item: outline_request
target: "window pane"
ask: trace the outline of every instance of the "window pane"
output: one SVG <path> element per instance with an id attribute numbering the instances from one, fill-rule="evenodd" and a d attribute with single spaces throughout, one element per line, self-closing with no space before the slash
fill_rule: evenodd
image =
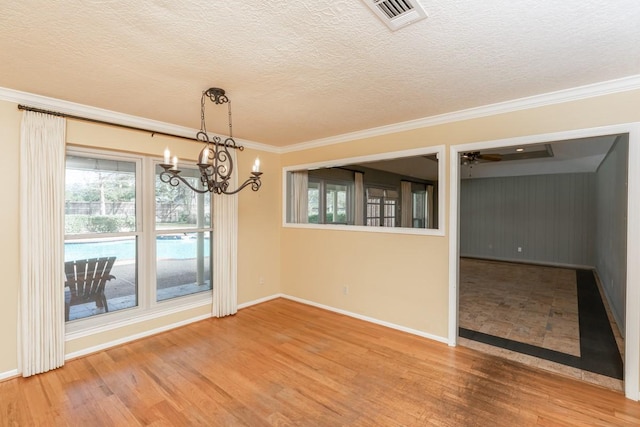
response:
<path id="1" fill-rule="evenodd" d="M 399 198 L 399 191 L 370 187 L 367 190 L 367 217 L 366 226 L 374 226 L 395 227 Z"/>
<path id="2" fill-rule="evenodd" d="M 380 220 L 381 214 L 381 206 L 382 198 L 378 197 L 367 197 L 367 221 L 366 226 L 380 226 L 381 222 Z"/>
<path id="3" fill-rule="evenodd" d="M 84 318 L 107 312 L 112 312 L 138 305 L 137 292 L 137 239 L 133 237 L 65 241 L 65 306 L 69 311 L 68 320 Z M 111 267 L 108 258 L 112 257 L 116 258 Z"/>
<path id="4" fill-rule="evenodd" d="M 211 193 L 201 194 L 197 193 L 182 183 L 175 187 L 160 180 L 160 174 L 163 170 L 160 166 L 156 166 L 156 229 L 163 230 L 174 228 L 195 228 L 210 227 L 211 222 L 210 207 Z M 203 188 L 200 179 L 199 170 L 190 168 L 184 168 L 180 175 L 187 180 L 190 184 L 199 189 Z"/>
<path id="5" fill-rule="evenodd" d="M 204 291 L 211 290 L 211 260 L 210 253 L 212 232 L 203 232 L 162 234 L 157 236 L 156 241 L 157 260 L 156 264 L 157 290 L 157 300 L 159 301 Z"/>
<path id="6" fill-rule="evenodd" d="M 105 233 L 128 232 L 135 231 L 136 227 L 135 193 L 136 187 L 135 163 L 123 161 L 88 158 L 68 155 L 66 162 L 65 193 L 65 234 Z"/>
<path id="7" fill-rule="evenodd" d="M 331 184 L 326 184 L 326 223 L 347 223 L 347 185 Z"/>
<path id="8" fill-rule="evenodd" d="M 384 199 L 384 226 L 389 227 L 396 227 L 396 213 L 397 201 L 393 199 Z"/>
<path id="9" fill-rule="evenodd" d="M 308 223 L 319 223 L 319 205 L 320 199 L 319 182 L 308 182 Z"/>
<path id="10" fill-rule="evenodd" d="M 419 192 L 412 192 L 412 210 L 413 228 L 426 228 L 426 191 L 421 191 Z"/>

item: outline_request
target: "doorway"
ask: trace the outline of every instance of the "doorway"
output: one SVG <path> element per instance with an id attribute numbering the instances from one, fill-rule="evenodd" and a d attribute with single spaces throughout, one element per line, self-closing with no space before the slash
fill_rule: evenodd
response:
<path id="1" fill-rule="evenodd" d="M 493 150 L 505 147 L 525 147 L 543 144 L 549 141 L 561 141 L 584 138 L 591 138 L 606 135 L 628 134 L 629 139 L 628 192 L 628 205 L 626 212 L 629 218 L 639 217 L 640 207 L 636 201 L 640 192 L 638 181 L 640 170 L 636 161 L 638 138 L 638 124 L 632 124 L 595 129 L 590 129 L 537 136 L 451 146 L 451 159 L 450 260 L 450 308 L 449 341 L 451 345 L 457 345 L 459 336 L 459 319 L 460 265 L 461 245 L 460 204 L 461 184 L 460 180 L 461 174 L 466 172 L 459 160 L 464 153 Z M 623 328 L 626 334 L 624 357 L 625 396 L 634 400 L 638 400 L 638 347 L 639 337 L 637 317 L 640 306 L 636 278 L 640 277 L 638 269 L 633 262 L 628 262 L 625 270 L 626 282 L 624 289 L 627 301 L 623 303 L 626 313 Z M 635 242 L 639 234 L 638 225 L 630 220 L 626 232 L 626 259 L 632 259 L 640 248 Z M 516 254 L 512 260 L 499 255 L 494 258 L 513 262 L 528 261 L 526 257 L 519 258 Z M 563 262 L 559 264 L 575 264 Z"/>

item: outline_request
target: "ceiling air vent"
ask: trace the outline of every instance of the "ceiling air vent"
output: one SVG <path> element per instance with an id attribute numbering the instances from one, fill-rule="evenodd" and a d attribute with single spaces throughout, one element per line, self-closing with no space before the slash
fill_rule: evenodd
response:
<path id="1" fill-rule="evenodd" d="M 427 18 L 427 14 L 417 0 L 362 0 L 389 28 L 393 31 L 406 26 L 419 20 Z"/>

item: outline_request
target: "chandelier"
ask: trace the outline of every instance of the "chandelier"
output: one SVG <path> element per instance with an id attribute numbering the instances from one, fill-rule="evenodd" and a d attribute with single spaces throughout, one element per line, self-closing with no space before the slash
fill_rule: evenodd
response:
<path id="1" fill-rule="evenodd" d="M 236 144 L 232 134 L 232 122 L 231 103 L 222 88 L 210 88 L 202 93 L 201 102 L 201 124 L 200 129 L 196 136 L 197 140 L 203 142 L 204 146 L 198 157 L 198 166 L 200 173 L 200 182 L 203 188 L 198 188 L 192 185 L 180 175 L 178 167 L 178 159 L 174 156 L 172 162 L 170 152 L 168 148 L 164 150 L 164 161 L 160 165 L 164 170 L 160 175 L 161 181 L 175 187 L 182 182 L 194 191 L 203 194 L 209 192 L 228 195 L 235 194 L 249 186 L 254 191 L 258 191 L 261 186 L 260 175 L 261 177 L 259 157 L 255 160 L 250 177 L 236 189 L 229 189 L 230 181 L 233 172 L 234 166 L 230 150 L 235 149 L 243 151 L 244 147 Z M 205 119 L 205 111 L 206 97 L 218 105 L 228 103 L 229 135 L 223 142 L 220 136 L 208 136 Z"/>

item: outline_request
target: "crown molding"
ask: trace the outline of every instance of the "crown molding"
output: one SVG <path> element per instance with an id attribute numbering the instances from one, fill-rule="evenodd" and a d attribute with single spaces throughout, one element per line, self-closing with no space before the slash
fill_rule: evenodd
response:
<path id="1" fill-rule="evenodd" d="M 190 138 L 194 138 L 199 130 L 191 128 L 131 115 L 72 102 L 0 87 L 0 100 L 21 104 L 36 108 L 48 110 L 115 124 L 141 128 L 151 133 L 158 132 Z M 279 149 L 270 145 L 238 138 L 234 138 L 238 144 L 248 148 L 269 152 L 279 152 Z"/>
<path id="2" fill-rule="evenodd" d="M 279 147 L 253 141 L 235 138 L 239 144 L 251 149 L 279 154 L 300 151 L 352 141 L 460 121 L 523 110 L 633 90 L 640 89 L 640 74 L 626 77 L 518 99 L 407 121 L 295 144 L 283 147 Z M 158 121 L 67 101 L 0 87 L 0 100 L 12 102 L 102 121 L 147 129 L 150 132 L 161 132 L 178 136 L 193 137 L 199 130 Z"/>
<path id="3" fill-rule="evenodd" d="M 460 121 L 484 117 L 557 104 L 633 90 L 640 89 L 640 74 L 626 77 L 533 96 L 442 114 L 378 127 L 290 145 L 280 149 L 281 153 L 300 151 L 361 139 L 379 136 Z"/>

